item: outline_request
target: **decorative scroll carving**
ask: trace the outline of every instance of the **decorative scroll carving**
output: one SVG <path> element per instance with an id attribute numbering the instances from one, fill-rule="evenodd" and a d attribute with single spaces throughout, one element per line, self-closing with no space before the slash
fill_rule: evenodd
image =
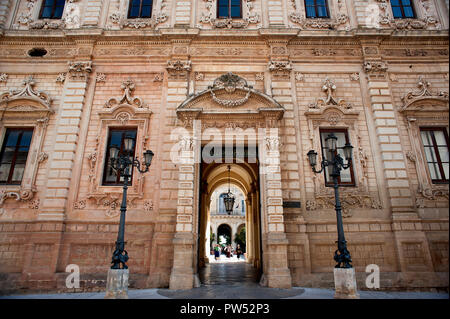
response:
<path id="1" fill-rule="evenodd" d="M 7 82 L 8 76 L 6 73 L 1 73 L 0 76 L 0 82 Z"/>
<path id="2" fill-rule="evenodd" d="M 106 75 L 103 73 L 98 73 L 96 76 L 96 80 L 97 84 L 99 82 L 105 82 L 106 80 Z"/>
<path id="3" fill-rule="evenodd" d="M 154 209 L 154 205 L 152 200 L 146 200 L 144 203 L 144 210 L 148 212 L 148 211 L 152 211 Z"/>
<path id="4" fill-rule="evenodd" d="M 75 80 L 80 80 L 84 81 L 87 80 L 88 74 L 92 72 L 92 62 L 90 61 L 86 61 L 84 62 L 68 62 L 70 79 Z"/>
<path id="5" fill-rule="evenodd" d="M 431 83 L 426 80 L 423 76 L 420 76 L 417 83 L 419 90 L 411 91 L 404 95 L 401 99 L 403 104 L 399 111 L 402 112 L 406 110 L 420 109 L 424 106 L 422 105 L 415 107 L 411 106 L 416 102 L 427 99 L 434 99 L 444 101 L 444 102 L 449 100 L 448 96 L 448 92 L 444 91 L 440 91 L 434 92 L 431 91 Z M 448 109 L 448 103 L 446 108 Z"/>
<path id="6" fill-rule="evenodd" d="M 5 200 L 9 198 L 13 198 L 17 201 L 27 201 L 31 200 L 36 192 L 36 188 L 31 188 L 29 189 L 20 187 L 18 191 L 14 191 L 0 190 L 0 207 L 2 207 L 4 203 Z"/>
<path id="7" fill-rule="evenodd" d="M 355 192 L 340 193 L 340 201 L 341 201 L 343 217 L 352 217 L 354 209 L 375 209 L 379 210 L 383 208 L 378 198 L 376 198 L 367 193 Z M 333 195 L 329 194 L 317 194 L 314 199 L 306 200 L 306 211 L 314 211 L 324 209 L 335 209 L 335 199 Z"/>
<path id="8" fill-rule="evenodd" d="M 191 70 L 191 60 L 185 61 L 175 60 L 177 61 L 168 61 L 167 64 L 166 68 L 170 77 L 174 79 L 185 79 L 187 76 L 188 72 L 192 71 Z"/>
<path id="9" fill-rule="evenodd" d="M 213 101 L 223 106 L 228 107 L 236 107 L 245 104 L 248 100 L 250 96 L 251 92 L 249 87 L 246 80 L 230 72 L 225 74 L 214 80 L 213 86 L 208 88 L 210 91 Z M 229 99 L 221 99 L 217 97 L 215 91 L 220 90 L 224 90 L 228 93 L 234 93 L 237 88 L 247 91 L 245 97 L 238 99 L 233 100 Z"/>
<path id="10" fill-rule="evenodd" d="M 133 80 L 129 79 L 128 79 L 121 84 L 121 88 L 124 92 L 122 97 L 113 97 L 108 100 L 105 104 L 104 107 L 109 108 L 119 105 L 133 106 L 138 108 L 142 108 L 144 107 L 142 99 L 139 97 L 132 97 L 132 92 L 135 88 L 135 84 Z"/>
<path id="11" fill-rule="evenodd" d="M 49 108 L 51 100 L 48 94 L 44 92 L 40 91 L 34 91 L 33 87 L 36 83 L 32 76 L 29 76 L 22 81 L 23 88 L 18 90 L 14 90 L 4 93 L 0 95 L 0 102 L 7 102 L 22 99 L 29 99 L 37 101 L 42 104 Z"/>
<path id="12" fill-rule="evenodd" d="M 425 201 L 447 201 L 448 203 L 449 197 L 449 191 L 448 186 L 444 186 L 447 188 L 422 188 L 419 186 L 416 197 L 416 207 L 419 208 L 423 208 L 427 207 L 427 202 Z"/>
<path id="13" fill-rule="evenodd" d="M 154 78 L 153 81 L 154 82 L 162 82 L 164 79 L 164 74 L 162 71 L 161 73 L 157 73 Z"/>
<path id="14" fill-rule="evenodd" d="M 274 78 L 285 79 L 289 79 L 291 70 L 292 70 L 292 66 L 290 61 L 275 61 L 271 60 L 270 62 L 269 60 L 268 67 L 269 71 L 271 71 Z"/>
<path id="15" fill-rule="evenodd" d="M 334 92 L 337 88 L 335 84 L 327 77 L 324 81 L 322 88 L 322 89 L 326 94 L 327 95 L 326 99 L 322 98 L 320 98 L 314 103 L 312 103 L 308 106 L 311 108 L 319 108 L 323 106 L 332 105 L 336 105 L 340 107 L 342 107 L 346 109 L 350 109 L 353 107 L 352 104 L 345 102 L 345 100 L 341 99 L 337 99 L 333 96 Z"/>
<path id="16" fill-rule="evenodd" d="M 120 11 L 116 11 L 109 16 L 109 18 L 113 25 L 117 25 L 120 29 L 127 28 L 132 28 L 136 29 L 149 27 L 152 28 L 156 27 L 159 24 L 166 22 L 169 18 L 168 14 L 164 10 L 167 5 L 166 0 L 161 0 L 159 8 L 154 8 L 151 18 L 147 18 L 127 19 L 126 15 L 122 15 Z M 111 29 L 111 26 L 107 27 Z"/>
<path id="17" fill-rule="evenodd" d="M 363 65 L 364 71 L 367 73 L 383 73 L 387 71 L 388 67 L 386 63 L 382 61 L 365 61 Z"/>
<path id="18" fill-rule="evenodd" d="M 65 71 L 64 73 L 60 73 L 57 77 L 55 81 L 58 83 L 59 83 L 63 84 L 65 81 L 67 73 Z"/>
<path id="19" fill-rule="evenodd" d="M 231 29 L 233 28 L 240 29 L 248 27 L 249 24 L 258 24 L 261 20 L 259 13 L 253 12 L 253 0 L 244 0 L 243 6 L 244 10 L 244 14 L 243 19 L 216 19 L 216 8 L 214 0 L 204 0 L 205 4 L 206 11 L 201 13 L 200 22 L 201 23 L 209 24 L 216 28 L 226 28 Z"/>

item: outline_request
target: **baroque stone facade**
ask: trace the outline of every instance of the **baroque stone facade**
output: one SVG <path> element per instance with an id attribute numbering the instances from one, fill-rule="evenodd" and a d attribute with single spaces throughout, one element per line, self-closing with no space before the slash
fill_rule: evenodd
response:
<path id="1" fill-rule="evenodd" d="M 237 141 L 249 132 L 258 132 L 252 141 L 257 145 L 255 163 L 233 163 L 231 179 L 245 197 L 249 262 L 262 271 L 262 284 L 281 288 L 293 286 L 333 287 L 333 257 L 337 235 L 333 193 L 322 174 L 312 173 L 306 154 L 311 148 L 321 153 L 321 130 L 330 129 L 343 130 L 354 147 L 352 184 L 340 188 L 346 236 L 357 274 L 358 287 L 364 287 L 366 265 L 377 264 L 381 270 L 381 288 L 415 288 L 448 287 L 448 224 L 449 194 L 448 183 L 436 183 L 432 181 L 421 135 L 421 128 L 448 128 L 448 0 L 413 0 L 415 18 L 395 19 L 389 0 L 328 0 L 328 18 L 307 19 L 303 0 L 242 0 L 241 18 L 217 19 L 216 0 L 154 0 L 151 18 L 129 19 L 128 12 L 129 0 L 67 0 L 61 19 L 40 19 L 42 0 L 0 0 L 0 143 L 3 147 L 8 128 L 33 128 L 33 134 L 20 184 L 0 184 L 0 290 L 31 289 L 65 289 L 66 265 L 79 265 L 83 290 L 104 289 L 118 227 L 122 187 L 103 183 L 110 128 L 136 128 L 135 154 L 140 157 L 149 148 L 156 154 L 148 174 L 135 173 L 128 191 L 128 206 L 125 235 L 132 287 L 192 288 L 205 255 L 207 203 L 215 189 L 227 181 L 225 166 L 203 163 L 201 153 L 210 136 L 234 132 Z"/>

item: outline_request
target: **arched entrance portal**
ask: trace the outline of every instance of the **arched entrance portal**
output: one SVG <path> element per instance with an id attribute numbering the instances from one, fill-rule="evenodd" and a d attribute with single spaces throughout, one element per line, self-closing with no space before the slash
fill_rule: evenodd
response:
<path id="1" fill-rule="evenodd" d="M 259 179 L 258 162 L 254 163 L 248 163 L 242 160 L 235 161 L 229 164 L 225 163 L 201 163 L 201 182 L 202 188 L 200 194 L 199 235 L 198 258 L 198 271 L 206 265 L 209 259 L 211 238 L 216 238 L 216 243 L 220 243 L 221 236 L 230 236 L 230 241 L 233 247 L 236 247 L 236 235 L 244 226 L 246 230 L 244 242 L 245 242 L 246 262 L 255 268 L 258 275 L 254 277 L 258 280 L 262 270 L 261 235 L 261 220 L 259 198 Z M 211 199 L 217 197 L 217 191 L 222 193 L 223 189 L 227 189 L 229 184 L 232 191 L 237 199 L 233 211 L 230 215 L 221 212 L 220 197 L 218 205 L 211 205 Z M 212 228 L 213 234 L 207 232 L 211 224 L 216 224 L 220 223 L 217 229 L 217 233 L 214 235 L 214 227 Z M 239 198 L 238 193 L 244 194 Z M 230 174 L 228 171 L 228 166 L 230 166 Z M 219 212 L 214 211 L 217 207 Z M 243 204 L 246 208 L 241 208 Z"/>

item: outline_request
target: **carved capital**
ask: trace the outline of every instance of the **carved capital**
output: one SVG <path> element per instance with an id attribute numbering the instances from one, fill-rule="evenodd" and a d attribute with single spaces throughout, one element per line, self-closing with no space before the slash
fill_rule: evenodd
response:
<path id="1" fill-rule="evenodd" d="M 68 69 L 69 75 L 71 80 L 76 81 L 85 81 L 87 80 L 89 75 L 92 71 L 92 62 L 90 61 L 84 61 L 82 62 L 68 62 L 69 70 Z"/>

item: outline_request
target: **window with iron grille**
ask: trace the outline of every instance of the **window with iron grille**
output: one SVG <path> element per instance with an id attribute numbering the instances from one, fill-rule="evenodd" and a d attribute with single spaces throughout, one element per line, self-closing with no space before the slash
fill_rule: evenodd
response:
<path id="1" fill-rule="evenodd" d="M 331 152 L 327 146 L 326 139 L 330 133 L 334 133 L 337 138 L 337 148 L 335 154 L 339 154 L 345 161 L 344 151 L 343 148 L 346 143 L 350 143 L 347 130 L 345 129 L 320 129 L 321 145 L 322 151 L 322 155 L 323 159 L 328 160 L 332 159 Z M 341 186 L 355 186 L 355 182 L 353 168 L 353 164 L 351 164 L 349 168 L 344 170 L 341 170 L 340 175 L 338 178 L 338 184 Z M 325 182 L 326 186 L 333 186 L 333 177 L 331 176 L 332 170 L 332 166 L 327 166 L 329 167 L 325 167 Z"/>
<path id="2" fill-rule="evenodd" d="M 113 145 L 119 148 L 119 152 L 118 156 L 124 153 L 124 141 L 125 137 L 130 137 L 136 140 L 137 130 L 136 128 L 110 128 L 108 136 L 103 178 L 103 185 L 108 186 L 122 186 L 123 184 L 124 178 L 117 172 L 111 167 L 110 156 L 110 149 Z M 136 143 L 134 143 L 132 152 L 128 155 L 132 161 L 135 155 L 135 151 Z M 131 176 L 129 181 L 129 185 L 132 185 L 132 177 L 133 168 L 134 167 L 130 166 L 130 170 Z"/>
<path id="3" fill-rule="evenodd" d="M 329 12 L 328 7 L 327 0 L 305 0 L 306 17 L 309 18 L 329 18 Z"/>
<path id="4" fill-rule="evenodd" d="M 415 18 L 415 14 L 413 5 L 412 0 L 391 0 L 391 5 L 393 13 L 394 18 L 396 19 Z"/>
<path id="5" fill-rule="evenodd" d="M 7 128 L 3 142 L 0 155 L 0 184 L 21 184 L 22 179 L 25 169 L 28 154 L 32 138 L 33 128 Z"/>
<path id="6" fill-rule="evenodd" d="M 437 128 L 421 127 L 420 130 L 422 143 L 424 148 L 425 156 L 429 172 L 432 182 L 437 184 L 442 183 L 449 183 L 449 154 L 448 133 L 446 128 Z"/>
<path id="7" fill-rule="evenodd" d="M 151 18 L 152 13 L 153 1 L 154 0 L 130 0 L 129 7 L 128 18 L 132 19 L 135 18 Z"/>
<path id="8" fill-rule="evenodd" d="M 65 0 L 43 0 L 39 17 L 41 19 L 61 19 L 64 9 L 65 4 Z"/>
<path id="9" fill-rule="evenodd" d="M 217 18 L 242 18 L 242 1 L 240 0 L 217 0 Z"/>

